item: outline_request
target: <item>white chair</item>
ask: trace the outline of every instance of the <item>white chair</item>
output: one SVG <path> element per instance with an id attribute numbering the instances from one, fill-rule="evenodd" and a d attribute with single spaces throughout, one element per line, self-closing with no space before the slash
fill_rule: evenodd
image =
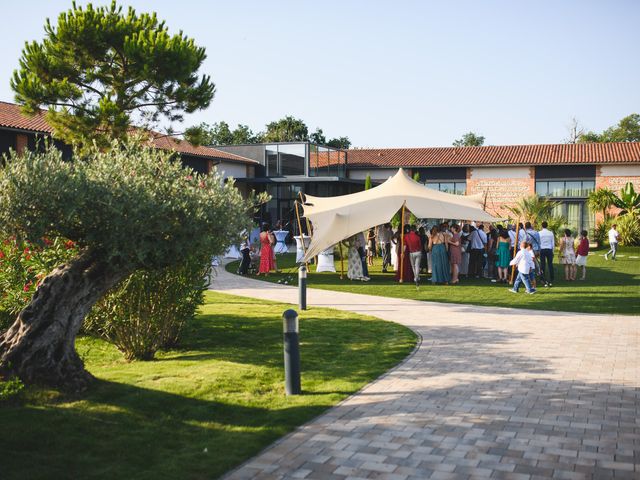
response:
<path id="1" fill-rule="evenodd" d="M 290 233 L 286 230 L 278 230 L 273 232 L 276 239 L 276 243 L 274 247 L 274 252 L 277 254 L 287 253 L 288 249 L 285 243 L 286 236 Z"/>
<path id="2" fill-rule="evenodd" d="M 336 272 L 334 260 L 334 248 L 332 247 L 320 253 L 318 256 L 317 272 Z"/>
<path id="3" fill-rule="evenodd" d="M 229 247 L 224 256 L 224 258 L 238 259 L 242 257 L 242 253 L 241 255 L 239 248 L 235 245 L 233 245 Z"/>
<path id="4" fill-rule="evenodd" d="M 301 236 L 295 236 L 293 237 L 296 242 L 296 263 L 301 263 L 304 257 L 304 253 L 309 246 L 311 240 L 311 236 L 306 235 Z M 304 238 L 304 250 L 303 247 L 303 240 Z"/>

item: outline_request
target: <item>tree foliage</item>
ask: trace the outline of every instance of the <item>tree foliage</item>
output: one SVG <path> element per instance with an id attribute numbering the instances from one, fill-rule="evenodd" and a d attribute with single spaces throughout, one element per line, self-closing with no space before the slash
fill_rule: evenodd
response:
<path id="1" fill-rule="evenodd" d="M 480 146 L 484 145 L 485 137 L 476 134 L 472 132 L 468 132 L 463 135 L 460 139 L 454 141 L 452 145 L 456 147 Z"/>
<path id="2" fill-rule="evenodd" d="M 368 190 L 372 188 L 372 181 L 371 176 L 368 172 L 365 178 L 364 189 L 365 191 Z"/>
<path id="3" fill-rule="evenodd" d="M 95 141 L 104 145 L 114 138 L 124 138 L 133 124 L 148 127 L 163 119 L 181 122 L 184 112 L 190 113 L 208 106 L 214 95 L 215 87 L 207 75 L 198 76 L 198 71 L 206 57 L 204 48 L 196 46 L 193 40 L 180 33 L 171 36 L 164 21 L 159 21 L 155 14 L 138 13 L 131 7 L 125 12 L 114 0 L 109 7 L 93 7 L 90 3 L 84 9 L 74 3 L 70 10 L 60 14 L 55 25 L 46 20 L 44 41 L 27 43 L 22 53 L 19 67 L 14 73 L 11 83 L 17 102 L 23 105 L 23 112 L 32 114 L 43 106 L 48 108 L 47 119 L 54 129 L 54 136 L 70 144 L 85 144 Z"/>
<path id="4" fill-rule="evenodd" d="M 0 176 L 0 232 L 33 241 L 46 237 L 63 237 L 74 241 L 80 249 L 92 251 L 106 261 L 114 261 L 132 268 L 162 268 L 182 261 L 189 251 L 220 253 L 236 238 L 250 215 L 251 203 L 243 198 L 232 182 L 224 182 L 218 174 L 203 176 L 190 174 L 171 153 L 131 143 L 115 144 L 107 151 L 95 149 L 69 162 L 63 160 L 60 152 L 51 147 L 44 153 L 26 152 L 22 157 L 12 156 Z"/>
<path id="5" fill-rule="evenodd" d="M 610 189 L 606 188 L 599 188 L 589 193 L 587 200 L 587 206 L 593 211 L 597 211 L 602 212 L 604 218 L 608 217 L 608 212 L 609 208 L 613 205 L 614 199 L 615 194 Z"/>
<path id="6" fill-rule="evenodd" d="M 523 222 L 528 221 L 535 225 L 540 226 L 543 221 L 546 221 L 550 230 L 557 232 L 567 221 L 565 217 L 556 215 L 556 208 L 560 203 L 547 199 L 534 194 L 530 196 L 521 198 L 514 206 L 505 206 L 506 209 L 514 215 L 514 220 Z"/>
<path id="7" fill-rule="evenodd" d="M 316 130 L 309 136 L 309 140 L 314 143 L 320 145 L 326 145 L 327 141 L 323 131 L 321 128 L 316 128 Z"/>
<path id="8" fill-rule="evenodd" d="M 342 137 L 333 138 L 326 143 L 327 146 L 335 148 L 344 149 L 346 150 L 350 148 L 351 144 L 350 138 L 346 136 L 342 136 Z"/>
<path id="9" fill-rule="evenodd" d="M 188 129 L 185 133 L 185 139 L 196 145 L 230 145 L 253 144 L 262 142 L 262 133 L 255 134 L 247 125 L 239 124 L 232 130 L 227 122 L 222 121 L 210 125 L 202 122 L 199 126 Z"/>
<path id="10" fill-rule="evenodd" d="M 288 142 L 305 141 L 309 140 L 308 127 L 301 119 L 294 118 L 293 116 L 287 116 L 279 120 L 271 122 L 266 125 L 266 131 L 264 137 L 264 141 L 269 142 Z"/>
<path id="11" fill-rule="evenodd" d="M 620 215 L 630 215 L 636 217 L 640 215 L 640 194 L 636 193 L 632 182 L 628 182 L 620 191 L 618 195 L 614 194 L 612 200 L 614 205 L 621 210 Z"/>
<path id="12" fill-rule="evenodd" d="M 592 131 L 582 134 L 579 139 L 579 143 L 600 143 L 623 142 L 640 142 L 640 114 L 634 113 L 625 117 L 615 126 L 610 127 L 599 134 Z"/>

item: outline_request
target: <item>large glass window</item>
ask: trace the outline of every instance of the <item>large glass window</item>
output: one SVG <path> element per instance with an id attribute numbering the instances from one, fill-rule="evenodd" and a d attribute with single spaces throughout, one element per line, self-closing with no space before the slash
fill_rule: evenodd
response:
<path id="1" fill-rule="evenodd" d="M 593 212 L 591 212 L 584 201 L 561 201 L 554 207 L 553 214 L 555 216 L 563 216 L 566 220 L 566 227 L 570 229 L 575 234 L 582 230 L 586 230 L 592 235 L 595 224 L 595 216 Z"/>
<path id="2" fill-rule="evenodd" d="M 279 176 L 278 161 L 278 145 L 267 145 L 265 149 L 267 173 L 267 176 Z"/>
<path id="3" fill-rule="evenodd" d="M 305 152 L 306 144 L 285 144 L 278 146 L 280 167 L 279 170 L 280 175 L 286 176 L 297 175 L 305 175 Z"/>
<path id="4" fill-rule="evenodd" d="M 466 181 L 446 182 L 427 182 L 425 185 L 429 188 L 452 194 L 465 195 L 466 191 Z"/>
<path id="5" fill-rule="evenodd" d="M 541 196 L 544 196 L 560 198 L 576 198 L 587 197 L 591 191 L 593 191 L 595 187 L 595 182 L 592 180 L 555 180 L 551 181 L 543 180 L 538 180 L 536 183 L 536 193 Z"/>

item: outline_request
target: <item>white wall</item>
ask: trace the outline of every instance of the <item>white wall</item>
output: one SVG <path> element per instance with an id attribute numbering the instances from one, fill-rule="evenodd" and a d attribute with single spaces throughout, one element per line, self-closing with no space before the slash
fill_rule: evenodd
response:
<path id="1" fill-rule="evenodd" d="M 219 172 L 223 174 L 224 178 L 232 177 L 237 178 L 246 178 L 246 165 L 242 163 L 222 162 L 216 166 Z"/>
<path id="2" fill-rule="evenodd" d="M 386 180 L 390 177 L 394 176 L 397 172 L 397 169 L 373 169 L 369 170 L 363 169 L 356 170 L 349 170 L 348 174 L 350 179 L 360 180 L 364 180 L 369 173 L 372 180 Z"/>
<path id="3" fill-rule="evenodd" d="M 474 167 L 470 169 L 470 179 L 526 179 L 530 178 L 530 167 Z"/>
<path id="4" fill-rule="evenodd" d="M 640 164 L 638 165 L 602 165 L 600 168 L 600 175 L 606 177 L 617 177 L 636 176 L 640 176 Z"/>

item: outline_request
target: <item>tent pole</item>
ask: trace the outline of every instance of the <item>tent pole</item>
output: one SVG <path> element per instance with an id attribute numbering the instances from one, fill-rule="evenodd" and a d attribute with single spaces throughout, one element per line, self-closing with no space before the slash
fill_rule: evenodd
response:
<path id="1" fill-rule="evenodd" d="M 344 277 L 344 262 L 342 244 L 342 240 L 340 243 L 339 241 L 339 245 L 341 260 L 341 270 L 340 279 L 342 280 Z"/>
<path id="2" fill-rule="evenodd" d="M 306 250 L 302 228 L 302 226 L 299 213 L 298 201 L 295 201 L 295 208 L 298 226 L 299 228 L 299 233 L 302 245 L 303 252 L 306 257 Z M 307 265 L 306 261 L 304 265 Z"/>
<path id="3" fill-rule="evenodd" d="M 513 257 L 515 258 L 518 246 L 520 218 L 518 217 L 515 234 L 515 240 L 514 244 Z M 514 284 L 514 279 L 516 267 L 515 264 L 512 268 L 510 280 L 510 284 Z"/>
<path id="4" fill-rule="evenodd" d="M 310 222 L 307 216 L 305 218 L 308 234 L 312 239 L 313 235 Z M 302 192 L 300 190 L 299 194 L 300 200 L 301 205 L 303 202 Z M 316 269 L 317 269 L 318 262 L 318 258 L 316 255 L 315 259 Z M 304 240 L 303 243 L 304 245 Z"/>
<path id="5" fill-rule="evenodd" d="M 404 255 L 404 228 L 405 212 L 406 200 L 403 204 L 401 214 L 401 241 L 400 264 L 400 272 L 399 283 L 403 283 Z"/>

